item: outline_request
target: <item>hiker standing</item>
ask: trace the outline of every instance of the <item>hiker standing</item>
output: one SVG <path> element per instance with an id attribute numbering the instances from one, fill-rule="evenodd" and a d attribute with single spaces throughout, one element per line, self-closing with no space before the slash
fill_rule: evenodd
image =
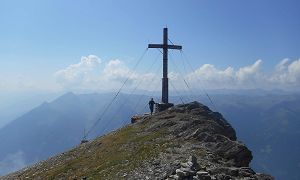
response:
<path id="1" fill-rule="evenodd" d="M 155 103 L 152 97 L 151 100 L 149 102 L 149 106 L 151 114 L 152 115 L 153 114 L 154 106 Z"/>

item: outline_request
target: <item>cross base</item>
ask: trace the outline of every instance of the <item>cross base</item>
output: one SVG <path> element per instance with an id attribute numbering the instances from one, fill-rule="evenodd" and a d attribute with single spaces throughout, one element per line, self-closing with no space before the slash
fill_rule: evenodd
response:
<path id="1" fill-rule="evenodd" d="M 160 112 L 165 110 L 169 108 L 174 106 L 174 104 L 172 103 L 157 103 L 155 107 L 155 112 Z"/>

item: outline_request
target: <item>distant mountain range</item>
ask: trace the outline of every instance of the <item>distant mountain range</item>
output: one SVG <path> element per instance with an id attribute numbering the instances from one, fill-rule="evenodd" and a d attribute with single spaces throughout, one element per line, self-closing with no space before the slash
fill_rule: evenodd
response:
<path id="1" fill-rule="evenodd" d="M 7 124 L 12 121 L 26 113 L 32 109 L 38 106 L 43 102 L 47 101 L 51 101 L 58 97 L 62 93 L 0 93 L 0 100 L 1 98 L 0 105 L 0 129 Z"/>
<path id="2" fill-rule="evenodd" d="M 216 104 L 218 105 L 218 109 L 226 117 L 236 130 L 238 138 L 240 139 L 248 145 L 249 149 L 253 151 L 254 157 L 252 163 L 252 167 L 256 170 L 272 174 L 276 179 L 283 180 L 287 179 L 294 180 L 300 179 L 300 172 L 299 174 L 300 163 L 300 95 L 278 95 L 270 94 L 268 95 L 221 95 L 215 96 Z"/>
<path id="3" fill-rule="evenodd" d="M 268 93 L 256 91 L 252 95 L 250 90 L 249 93 L 231 93 L 223 94 L 219 92 L 211 95 L 215 105 L 212 105 L 205 96 L 194 97 L 190 96 L 181 97 L 171 97 L 172 102 L 179 103 L 183 100 L 185 102 L 197 100 L 209 106 L 214 110 L 220 111 L 224 116 L 233 126 L 237 132 L 237 138 L 246 143 L 249 149 L 253 151 L 254 158 L 252 162 L 252 167 L 256 170 L 274 175 L 279 180 L 289 179 L 293 180 L 300 179 L 300 174 L 298 170 L 300 166 L 300 95 L 295 94 L 275 93 Z M 98 94 L 78 94 L 68 93 L 49 103 L 46 102 L 28 112 L 11 122 L 0 130 L 0 174 L 4 174 L 22 167 L 44 159 L 78 145 L 82 139 L 84 128 L 89 129 L 92 125 L 101 115 L 106 106 L 114 96 L 114 93 Z M 148 96 L 120 94 L 117 99 L 105 115 L 90 134 L 89 138 L 93 138 L 120 127 L 130 122 L 130 117 L 137 113 L 142 113 L 148 110 L 147 103 L 150 97 Z"/>

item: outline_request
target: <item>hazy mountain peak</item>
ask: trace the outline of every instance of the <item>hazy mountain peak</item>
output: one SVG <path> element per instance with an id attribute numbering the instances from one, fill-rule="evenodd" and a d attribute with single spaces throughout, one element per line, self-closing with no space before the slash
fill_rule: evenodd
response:
<path id="1" fill-rule="evenodd" d="M 75 102 L 79 101 L 79 99 L 77 95 L 72 92 L 67 92 L 69 93 L 66 93 L 62 95 L 52 102 L 55 104 L 70 103 L 77 103 Z"/>
<path id="2" fill-rule="evenodd" d="M 78 96 L 72 92 L 68 92 L 64 94 L 59 98 L 73 98 Z"/>

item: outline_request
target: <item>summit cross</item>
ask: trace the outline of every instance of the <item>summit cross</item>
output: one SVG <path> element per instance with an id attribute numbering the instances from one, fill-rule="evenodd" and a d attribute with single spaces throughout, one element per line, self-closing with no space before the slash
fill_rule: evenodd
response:
<path id="1" fill-rule="evenodd" d="M 169 103 L 168 98 L 168 49 L 174 49 L 181 50 L 182 48 L 182 46 L 178 45 L 169 45 L 168 42 L 168 28 L 164 28 L 163 31 L 163 44 L 150 44 L 149 43 L 148 48 L 162 48 L 163 50 L 163 70 L 162 87 L 162 103 L 168 104 Z"/>

